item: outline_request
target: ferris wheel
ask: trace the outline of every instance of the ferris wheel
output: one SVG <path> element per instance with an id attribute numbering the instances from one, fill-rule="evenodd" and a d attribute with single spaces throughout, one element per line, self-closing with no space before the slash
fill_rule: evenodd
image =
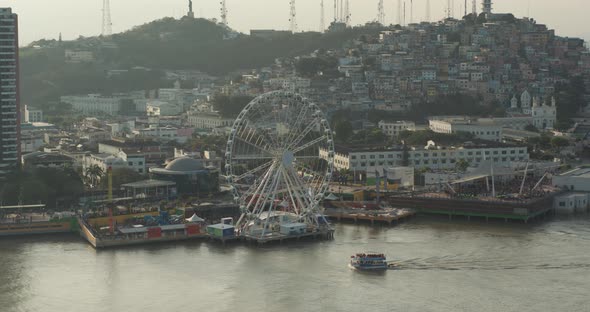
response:
<path id="1" fill-rule="evenodd" d="M 294 93 L 283 91 L 275 91 L 258 96 L 246 106 L 235 121 L 227 143 L 226 155 L 226 172 L 228 181 L 232 186 L 234 198 L 240 205 L 242 215 L 236 225 L 240 232 L 254 236 L 267 235 L 277 232 L 281 223 L 306 224 L 308 229 L 316 230 L 328 224 L 322 222 L 320 203 L 329 187 L 333 169 L 334 147 L 332 132 L 328 122 L 317 105 Z"/>

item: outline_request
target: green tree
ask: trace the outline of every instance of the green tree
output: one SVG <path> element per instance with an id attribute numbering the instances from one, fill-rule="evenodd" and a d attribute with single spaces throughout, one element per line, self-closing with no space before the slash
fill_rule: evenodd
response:
<path id="1" fill-rule="evenodd" d="M 253 100 L 253 97 L 247 96 L 228 96 L 219 94 L 215 96 L 213 100 L 213 104 L 216 110 L 225 118 L 233 118 L 237 117 L 239 113 L 243 110 L 246 105 Z"/>
<path id="2" fill-rule="evenodd" d="M 117 168 L 112 170 L 112 185 L 114 190 L 120 189 L 121 185 L 129 183 L 137 182 L 146 178 L 142 175 L 137 172 L 137 171 L 126 168 Z M 105 178 L 100 181 L 100 183 L 103 189 L 106 189 L 108 186 L 108 179 Z"/>
<path id="3" fill-rule="evenodd" d="M 563 147 L 565 147 L 569 146 L 569 141 L 565 138 L 556 136 L 551 139 L 551 146 L 558 152 L 560 152 Z"/>
<path id="4" fill-rule="evenodd" d="M 459 172 L 466 172 L 466 171 L 470 165 L 470 163 L 464 159 L 460 159 L 456 162 L 455 167 L 455 169 Z"/>
<path id="5" fill-rule="evenodd" d="M 105 172 L 97 165 L 94 165 L 87 167 L 85 171 L 85 176 L 91 188 L 95 188 L 98 187 L 100 181 L 103 176 L 104 176 Z"/>
<path id="6" fill-rule="evenodd" d="M 352 125 L 349 121 L 345 120 L 341 120 L 343 121 L 337 121 L 334 129 L 336 133 L 335 135 L 335 139 L 339 142 L 347 142 L 353 134 L 353 129 Z"/>

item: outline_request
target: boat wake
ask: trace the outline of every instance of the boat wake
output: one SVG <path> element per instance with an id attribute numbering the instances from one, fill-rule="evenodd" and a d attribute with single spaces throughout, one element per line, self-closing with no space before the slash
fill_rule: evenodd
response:
<path id="1" fill-rule="evenodd" d="M 507 259 L 473 259 L 450 256 L 441 256 L 443 257 L 419 258 L 397 261 L 389 264 L 389 269 L 402 270 L 447 270 L 451 271 L 470 270 L 563 270 L 586 269 L 590 269 L 590 263 L 578 262 L 580 261 L 565 262 L 555 259 L 555 261 L 546 261 L 551 259 L 541 259 L 529 262 L 524 262 Z M 540 260 L 547 260 L 542 262 Z"/>

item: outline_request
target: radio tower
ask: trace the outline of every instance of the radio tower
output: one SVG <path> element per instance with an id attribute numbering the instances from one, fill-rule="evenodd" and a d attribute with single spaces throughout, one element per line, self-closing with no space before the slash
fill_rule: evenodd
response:
<path id="1" fill-rule="evenodd" d="M 290 29 L 293 33 L 297 32 L 296 12 L 296 2 L 295 0 L 291 0 L 290 3 L 290 20 L 289 18 L 290 24 Z"/>
<path id="2" fill-rule="evenodd" d="M 450 20 L 451 16 L 451 0 L 447 0 L 447 18 L 449 18 Z"/>
<path id="3" fill-rule="evenodd" d="M 324 33 L 325 29 L 325 13 L 324 4 L 324 0 L 321 0 L 320 5 L 321 9 L 320 18 L 320 24 L 319 28 L 320 33 Z"/>
<path id="4" fill-rule="evenodd" d="M 488 15 L 492 13 L 492 0 L 483 0 L 482 3 L 482 12 Z"/>
<path id="5" fill-rule="evenodd" d="M 426 16 L 426 21 L 429 22 L 431 21 L 431 11 L 430 0 L 426 0 L 426 11 L 425 18 Z"/>
<path id="6" fill-rule="evenodd" d="M 226 4 L 226 0 L 222 0 L 220 4 L 221 4 L 221 23 L 226 26 L 228 26 L 228 22 L 227 18 L 228 16 L 228 12 Z"/>
<path id="7" fill-rule="evenodd" d="M 101 35 L 104 36 L 108 36 L 112 35 L 112 26 L 110 8 L 110 1 L 108 0 L 103 0 L 103 11 L 102 26 L 102 30 Z"/>
<path id="8" fill-rule="evenodd" d="M 349 0 L 346 0 L 345 7 L 345 24 L 348 26 L 350 26 L 350 20 L 351 16 L 350 9 L 350 5 Z"/>
<path id="9" fill-rule="evenodd" d="M 384 25 L 385 21 L 384 1 L 385 0 L 379 0 L 378 7 L 378 13 L 377 22 L 383 25 Z"/>
<path id="10" fill-rule="evenodd" d="M 476 16 L 477 16 L 477 0 L 473 0 L 472 3 L 472 14 Z"/>

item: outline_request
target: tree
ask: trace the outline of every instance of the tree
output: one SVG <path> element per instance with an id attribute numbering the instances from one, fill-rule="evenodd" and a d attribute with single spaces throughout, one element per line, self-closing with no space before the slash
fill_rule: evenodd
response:
<path id="1" fill-rule="evenodd" d="M 558 152 L 560 152 L 563 147 L 569 146 L 569 141 L 565 138 L 556 136 L 551 139 L 551 146 Z"/>
<path id="2" fill-rule="evenodd" d="M 525 126 L 524 130 L 532 132 L 534 132 L 538 133 L 539 131 L 536 127 L 531 124 L 527 124 L 529 125 Z"/>
<path id="3" fill-rule="evenodd" d="M 98 165 L 93 165 L 91 166 L 86 168 L 85 172 L 85 176 L 87 179 L 89 183 L 91 188 L 93 188 L 97 187 L 101 179 L 105 173 L 104 172 Z"/>
<path id="4" fill-rule="evenodd" d="M 466 172 L 466 171 L 470 165 L 470 163 L 464 159 L 460 159 L 456 162 L 455 167 L 455 169 L 459 172 Z"/>
<path id="5" fill-rule="evenodd" d="M 238 96 L 228 96 L 219 94 L 215 96 L 213 100 L 213 104 L 216 110 L 225 118 L 235 118 L 244 108 L 248 103 L 252 101 L 253 97 L 249 96 L 244 96 L 240 95 Z"/>
<path id="6" fill-rule="evenodd" d="M 335 139 L 340 142 L 347 142 L 353 134 L 353 129 L 352 125 L 349 121 L 345 120 L 341 121 L 337 121 L 334 128 L 335 132 L 336 132 Z"/>
<path id="7" fill-rule="evenodd" d="M 112 185 L 115 190 L 120 188 L 124 184 L 136 182 L 141 181 L 145 177 L 135 171 L 127 168 L 117 168 L 112 170 Z M 100 182 L 102 187 L 105 189 L 108 187 L 108 179 L 102 179 Z"/>

